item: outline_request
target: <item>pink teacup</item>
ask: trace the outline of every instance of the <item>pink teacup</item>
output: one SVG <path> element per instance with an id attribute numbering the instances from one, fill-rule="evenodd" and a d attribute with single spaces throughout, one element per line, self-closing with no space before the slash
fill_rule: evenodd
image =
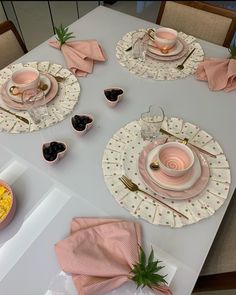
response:
<path id="1" fill-rule="evenodd" d="M 150 37 L 155 43 L 158 48 L 162 50 L 168 50 L 172 48 L 176 44 L 178 35 L 177 31 L 173 29 L 169 28 L 160 28 L 155 30 L 152 30 L 152 29 L 148 31 L 148 33 Z"/>
<path id="2" fill-rule="evenodd" d="M 39 72 L 35 69 L 30 67 L 25 67 L 25 68 L 18 70 L 14 72 L 11 79 L 13 86 L 11 87 L 15 88 L 12 90 L 13 94 L 22 93 L 26 90 L 31 89 L 35 89 L 38 87 L 40 80 L 40 76 Z"/>
<path id="3" fill-rule="evenodd" d="M 161 170 L 168 176 L 179 177 L 183 175 L 189 171 L 192 167 L 194 163 L 194 155 L 192 151 L 189 147 L 182 143 L 176 142 L 170 142 L 163 144 L 161 148 L 158 150 L 157 155 L 157 160 Z"/>

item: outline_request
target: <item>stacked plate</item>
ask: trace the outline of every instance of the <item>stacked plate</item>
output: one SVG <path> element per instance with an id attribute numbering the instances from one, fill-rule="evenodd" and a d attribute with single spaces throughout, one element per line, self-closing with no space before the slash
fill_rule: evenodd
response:
<path id="1" fill-rule="evenodd" d="M 22 94 L 14 95 L 10 92 L 10 89 L 13 85 L 11 78 L 2 85 L 0 92 L 1 97 L 5 104 L 10 107 L 14 109 L 21 110 L 26 110 L 25 106 L 22 102 Z M 50 102 L 56 95 L 58 91 L 58 84 L 56 80 L 52 75 L 48 74 L 40 74 L 40 84 L 47 85 L 47 89 L 44 91 L 45 95 L 45 100 L 38 100 L 37 102 L 37 106 Z"/>
<path id="2" fill-rule="evenodd" d="M 153 58 L 154 59 L 162 61 L 174 61 L 180 59 L 186 55 L 188 51 L 188 45 L 184 40 L 179 37 L 178 37 L 177 41 L 174 47 L 171 48 L 167 53 L 163 53 L 156 45 L 152 40 L 149 40 L 148 44 L 148 48 L 146 54 L 148 56 Z"/>
<path id="3" fill-rule="evenodd" d="M 156 140 L 155 142 L 151 142 L 143 149 L 139 157 L 138 166 L 139 172 L 142 179 L 148 188 L 155 192 L 160 194 L 168 198 L 173 199 L 182 200 L 194 197 L 200 194 L 206 187 L 208 183 L 209 179 L 209 167 L 207 162 L 203 155 L 195 148 L 191 147 L 194 154 L 194 164 L 192 168 L 187 173 L 182 176 L 178 177 L 168 176 L 159 169 L 158 170 L 154 170 L 150 168 L 150 163 L 154 161 L 156 158 L 157 151 L 162 144 L 162 140 Z"/>

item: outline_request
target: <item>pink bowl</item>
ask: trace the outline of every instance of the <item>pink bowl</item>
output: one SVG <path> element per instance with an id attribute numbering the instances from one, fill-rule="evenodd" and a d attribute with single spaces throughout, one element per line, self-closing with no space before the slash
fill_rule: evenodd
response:
<path id="1" fill-rule="evenodd" d="M 4 218 L 0 223 L 0 230 L 6 227 L 11 221 L 15 213 L 16 207 L 16 200 L 12 190 L 8 184 L 2 180 L 0 180 L 0 185 L 4 186 L 10 192 L 12 199 L 12 203 L 10 208 L 8 212 Z"/>
<path id="2" fill-rule="evenodd" d="M 43 152 L 45 147 L 46 148 L 50 146 L 50 143 L 47 143 L 43 144 L 42 149 L 43 159 L 48 163 L 53 164 L 55 163 L 60 159 L 64 157 L 67 150 L 67 145 L 63 142 L 57 142 L 60 143 L 64 146 L 65 150 L 57 153 L 57 157 L 54 159 L 56 160 L 50 161 L 45 158 Z"/>
<path id="3" fill-rule="evenodd" d="M 104 93 L 107 105 L 112 108 L 116 106 L 121 99 L 123 98 L 124 90 L 122 88 L 116 87 L 110 87 L 112 88 L 108 88 L 104 90 Z M 106 95 L 106 91 L 112 91 L 114 88 L 114 90 L 118 90 L 122 91 L 122 93 L 118 95 L 117 94 L 117 99 L 114 101 L 109 100 Z"/>
<path id="4" fill-rule="evenodd" d="M 88 130 L 93 126 L 94 120 L 93 116 L 92 116 L 89 114 L 81 114 L 73 116 L 71 120 L 72 126 L 76 133 L 80 136 L 85 135 L 83 134 L 87 133 Z M 82 116 L 90 118 L 90 120 L 93 120 L 89 123 L 86 123 L 85 128 L 82 130 L 75 129 L 77 128 L 74 125 L 74 120 L 76 120 L 75 118 L 77 117 L 75 116 L 84 117 Z"/>
<path id="5" fill-rule="evenodd" d="M 189 171 L 193 166 L 194 162 L 194 155 L 191 149 L 184 144 L 183 143 L 175 142 L 170 142 L 163 144 L 161 148 L 158 150 L 157 155 L 157 160 L 159 164 L 160 168 L 166 175 L 175 177 L 179 177 L 183 175 Z"/>

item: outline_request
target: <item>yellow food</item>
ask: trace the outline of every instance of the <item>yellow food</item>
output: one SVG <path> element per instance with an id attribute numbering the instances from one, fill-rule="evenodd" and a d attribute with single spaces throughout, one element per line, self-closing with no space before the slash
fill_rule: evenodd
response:
<path id="1" fill-rule="evenodd" d="M 12 203 L 12 198 L 11 194 L 7 188 L 5 186 L 1 185 L 0 186 L 0 223 L 3 220 L 8 213 L 11 207 Z"/>

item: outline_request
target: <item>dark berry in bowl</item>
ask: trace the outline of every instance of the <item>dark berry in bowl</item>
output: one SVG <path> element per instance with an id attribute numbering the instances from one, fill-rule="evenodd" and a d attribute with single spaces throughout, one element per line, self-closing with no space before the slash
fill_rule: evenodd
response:
<path id="1" fill-rule="evenodd" d="M 110 107 L 114 107 L 121 99 L 123 97 L 123 93 L 124 93 L 122 89 L 120 88 L 108 88 L 110 89 L 105 89 L 104 92 L 107 102 L 107 103 Z"/>
<path id="2" fill-rule="evenodd" d="M 65 143 L 57 142 L 54 141 L 50 143 L 45 143 L 42 148 L 43 156 L 46 161 L 52 163 L 56 162 L 59 159 L 63 157 L 67 148 L 66 144 Z"/>
<path id="3" fill-rule="evenodd" d="M 91 128 L 93 124 L 93 117 L 90 115 L 82 114 L 80 115 L 76 115 L 72 117 L 71 122 L 73 127 L 78 134 L 82 135 L 87 132 L 87 130 Z"/>

